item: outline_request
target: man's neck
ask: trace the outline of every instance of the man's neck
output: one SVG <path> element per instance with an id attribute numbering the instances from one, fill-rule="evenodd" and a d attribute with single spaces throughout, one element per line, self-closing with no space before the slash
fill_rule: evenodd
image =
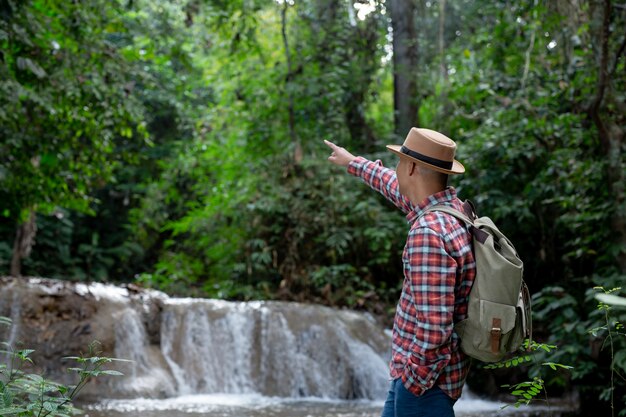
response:
<path id="1" fill-rule="evenodd" d="M 426 198 L 443 190 L 438 186 L 434 186 L 431 184 L 417 183 L 414 187 L 408 190 L 406 197 L 410 200 L 414 207 L 423 202 Z"/>

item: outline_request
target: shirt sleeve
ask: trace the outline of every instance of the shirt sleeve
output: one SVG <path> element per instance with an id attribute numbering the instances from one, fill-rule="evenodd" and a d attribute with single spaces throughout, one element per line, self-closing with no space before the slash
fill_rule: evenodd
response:
<path id="1" fill-rule="evenodd" d="M 408 213 L 413 210 L 413 204 L 399 192 L 399 188 L 396 173 L 393 169 L 387 168 L 383 166 L 380 160 L 373 162 L 362 157 L 358 157 L 349 163 L 347 170 L 349 174 L 359 177 L 374 190 L 382 194 L 385 198 L 391 202 L 405 213 Z"/>
<path id="2" fill-rule="evenodd" d="M 457 265 L 455 260 L 447 251 L 442 237 L 431 228 L 419 227 L 410 231 L 407 242 L 406 257 L 410 292 L 417 311 L 416 326 L 407 361 L 402 378 L 404 385 L 409 391 L 418 396 L 433 386 L 451 358 L 451 336 L 453 328 L 454 293 Z"/>

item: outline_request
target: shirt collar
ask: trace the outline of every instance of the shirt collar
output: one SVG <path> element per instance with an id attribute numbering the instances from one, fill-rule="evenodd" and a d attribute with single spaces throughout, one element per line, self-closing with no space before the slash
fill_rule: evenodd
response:
<path id="1" fill-rule="evenodd" d="M 425 210 L 438 204 L 447 203 L 451 204 L 454 199 L 456 199 L 456 190 L 452 187 L 447 187 L 446 189 L 431 195 L 426 198 L 413 209 L 406 217 L 409 224 L 413 224 L 413 222 L 423 214 Z"/>

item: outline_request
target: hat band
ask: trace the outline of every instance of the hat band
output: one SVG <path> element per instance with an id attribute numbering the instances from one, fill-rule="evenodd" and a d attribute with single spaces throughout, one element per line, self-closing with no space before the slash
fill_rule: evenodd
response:
<path id="1" fill-rule="evenodd" d="M 421 161 L 429 164 L 443 169 L 450 170 L 453 165 L 453 161 L 446 161 L 435 158 L 430 157 L 414 151 L 410 149 L 403 145 L 401 146 L 401 152 L 405 154 Z"/>

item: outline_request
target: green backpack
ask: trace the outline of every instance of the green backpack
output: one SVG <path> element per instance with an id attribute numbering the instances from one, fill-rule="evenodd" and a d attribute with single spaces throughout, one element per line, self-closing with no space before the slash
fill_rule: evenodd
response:
<path id="1" fill-rule="evenodd" d="M 424 212 L 439 211 L 447 213 L 461 220 L 468 226 L 473 238 L 473 248 L 476 264 L 476 276 L 468 299 L 468 318 L 455 324 L 454 328 L 461 340 L 461 349 L 469 356 L 485 362 L 497 362 L 503 360 L 507 354 L 518 350 L 526 338 L 531 339 L 532 331 L 531 305 L 529 291 L 523 279 L 523 264 L 511 242 L 499 230 L 490 218 L 476 216 L 473 204 L 467 200 L 464 204 L 465 214 L 448 206 L 438 205 L 429 208 Z"/>

